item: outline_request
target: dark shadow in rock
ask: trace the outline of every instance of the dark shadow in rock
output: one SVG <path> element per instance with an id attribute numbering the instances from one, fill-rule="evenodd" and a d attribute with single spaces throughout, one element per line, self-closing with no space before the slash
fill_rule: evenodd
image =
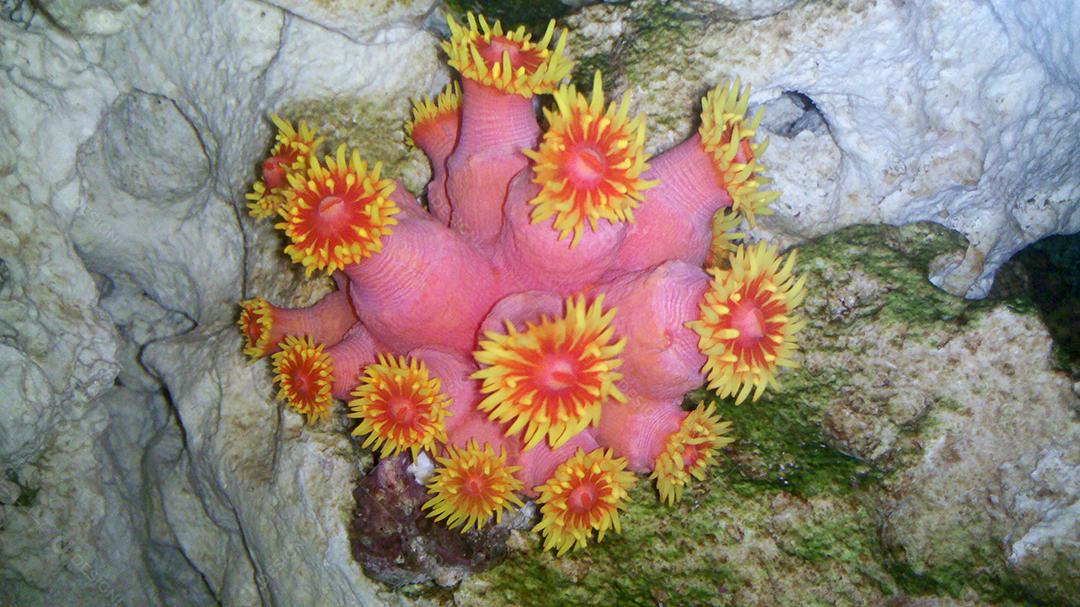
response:
<path id="1" fill-rule="evenodd" d="M 1080 234 L 1052 236 L 1033 243 L 1021 251 L 998 272 L 990 298 L 1028 297 L 1037 308 L 1055 343 L 1055 353 L 1059 367 L 1070 374 L 1076 379 L 1080 379 L 1080 304 L 1080 245 Z"/>

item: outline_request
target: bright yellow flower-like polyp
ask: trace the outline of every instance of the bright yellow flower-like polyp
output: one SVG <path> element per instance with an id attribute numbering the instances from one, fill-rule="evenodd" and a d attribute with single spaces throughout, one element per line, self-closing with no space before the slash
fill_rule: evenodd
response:
<path id="1" fill-rule="evenodd" d="M 736 395 L 736 402 L 743 402 L 753 391 L 753 399 L 757 400 L 768 386 L 776 387 L 776 373 L 780 366 L 794 367 L 793 355 L 796 350 L 795 334 L 803 327 L 804 321 L 793 312 L 803 300 L 805 277 L 797 280 L 792 272 L 795 261 L 794 251 L 785 260 L 777 256 L 777 249 L 762 242 L 748 247 L 740 246 L 729 259 L 730 269 L 711 268 L 712 281 L 699 306 L 700 318 L 686 324 L 699 335 L 699 348 L 707 358 L 703 369 L 710 389 L 716 390 L 721 397 Z"/>
<path id="2" fill-rule="evenodd" d="M 569 74 L 573 63 L 564 56 L 566 33 L 564 29 L 553 51 L 548 47 L 554 35 L 555 21 L 551 21 L 542 39 L 534 43 L 523 27 L 504 32 L 499 21 L 495 21 L 494 26 L 489 25 L 483 16 L 476 17 L 471 13 L 467 14 L 468 27 L 461 26 L 451 17 L 447 17 L 451 33 L 450 40 L 442 42 L 442 47 L 448 56 L 448 64 L 459 71 L 463 77 L 489 87 L 528 98 L 534 95 L 552 92 L 558 83 Z"/>
<path id="3" fill-rule="evenodd" d="M 726 435 L 731 426 L 731 422 L 722 422 L 715 413 L 715 403 L 705 407 L 703 403 L 699 403 L 698 407 L 685 418 L 678 431 L 669 436 L 662 451 L 658 456 L 650 479 L 656 480 L 660 501 L 671 505 L 680 500 L 685 487 L 692 477 L 704 481 L 706 467 L 715 461 L 716 451 L 734 440 Z"/>
<path id="4" fill-rule="evenodd" d="M 378 355 L 377 363 L 366 366 L 359 384 L 351 393 L 355 398 L 349 402 L 350 412 L 348 417 L 361 419 L 361 423 L 352 432 L 353 436 L 368 435 L 362 447 L 380 449 L 380 457 L 392 456 L 408 448 L 415 458 L 420 450 L 432 451 L 436 441 L 446 442 L 444 423 L 450 399 L 441 391 L 440 381 L 430 375 L 424 362 L 411 358 Z"/>
<path id="5" fill-rule="evenodd" d="M 546 437 L 551 447 L 558 447 L 589 425 L 598 424 L 602 404 L 610 398 L 625 403 L 626 398 L 614 383 L 623 376 L 614 371 L 622 362 L 618 357 L 625 343 L 625 338 L 612 343 L 614 330 L 610 325 L 616 310 L 602 311 L 602 295 L 587 307 L 583 295 L 566 300 L 566 312 L 562 318 L 553 319 L 543 316 L 538 324 L 526 323 L 526 329 L 520 332 L 508 321 L 506 334 L 487 332 L 473 356 L 483 367 L 471 377 L 484 380 L 480 391 L 487 395 L 477 406 L 493 420 L 509 423 L 506 434 L 511 435 L 524 430 L 525 449 L 530 449 Z"/>
<path id="6" fill-rule="evenodd" d="M 778 196 L 777 192 L 760 190 L 770 181 L 762 175 L 765 169 L 759 160 L 768 144 L 751 142 L 763 116 L 763 108 L 759 109 L 753 119 L 748 121 L 746 114 L 749 97 L 749 85 L 741 90 L 738 82 L 725 81 L 710 91 L 702 100 L 701 124 L 699 132 L 704 150 L 711 155 L 720 180 L 731 199 L 733 209 L 746 217 L 753 227 L 756 215 L 772 214 L 767 205 Z"/>
<path id="7" fill-rule="evenodd" d="M 393 182 L 379 177 L 382 163 L 377 163 L 371 171 L 355 150 L 348 157 L 344 144 L 337 149 L 336 157 L 326 156 L 325 165 L 312 158 L 306 175 L 290 174 L 290 187 L 286 192 L 289 200 L 279 213 L 285 220 L 276 224 L 292 242 L 284 249 L 294 262 L 303 264 L 307 276 L 316 270 L 325 270 L 328 274 L 381 252 L 382 237 L 389 235 L 399 209 L 389 197 L 395 188 Z"/>
<path id="8" fill-rule="evenodd" d="M 618 510 L 624 508 L 629 499 L 628 492 L 635 482 L 635 476 L 626 469 L 625 459 L 613 457 L 611 450 L 597 449 L 587 453 L 579 448 L 576 454 L 558 467 L 546 484 L 536 488 L 542 519 L 532 530 L 544 534 L 544 550 L 555 549 L 560 556 L 570 550 L 584 547 L 593 530 L 597 531 L 597 542 L 601 541 L 609 528 L 621 533 Z"/>
<path id="9" fill-rule="evenodd" d="M 310 337 L 287 336 L 281 343 L 282 350 L 273 355 L 274 381 L 280 388 L 278 398 L 283 400 L 296 412 L 307 416 L 308 423 L 328 418 L 332 404 L 331 394 L 333 366 L 331 360 L 323 351 L 323 346 L 314 344 Z"/>
<path id="10" fill-rule="evenodd" d="M 464 450 L 448 446 L 448 456 L 436 458 L 439 465 L 427 485 L 428 491 L 434 496 L 421 507 L 430 511 L 427 515 L 438 521 L 446 520 L 448 527 L 453 529 L 463 524 L 462 534 L 474 527 L 480 530 L 494 514 L 496 523 L 501 522 L 502 513 L 512 505 L 520 508 L 523 504 L 514 493 L 522 488 L 522 483 L 513 476 L 521 467 L 507 465 L 505 453 L 496 454 L 489 444 L 481 448 L 471 439 Z"/>
<path id="11" fill-rule="evenodd" d="M 559 233 L 559 240 L 573 232 L 572 247 L 578 243 L 586 221 L 595 232 L 598 218 L 612 222 L 633 220 L 633 210 L 643 198 L 641 191 L 657 183 L 638 178 L 648 167 L 644 150 L 645 124 L 643 115 L 628 119 L 629 94 L 624 95 L 620 104 L 612 103 L 605 109 L 600 72 L 595 72 L 591 98 L 587 98 L 572 85 L 561 87 L 554 95 L 556 110 L 543 109 L 549 125 L 539 149 L 522 151 L 534 161 L 534 182 L 543 186 L 540 192 L 531 202 L 533 224 L 555 216 L 553 226 Z"/>
<path id="12" fill-rule="evenodd" d="M 456 82 L 451 82 L 439 93 L 434 101 L 427 97 L 418 100 L 413 103 L 412 114 L 412 119 L 406 122 L 405 127 L 407 140 L 410 145 L 415 145 L 413 139 L 415 133 L 451 114 L 457 114 L 460 108 L 461 98 L 460 85 Z"/>
<path id="13" fill-rule="evenodd" d="M 247 194 L 249 214 L 255 218 L 264 219 L 276 215 L 287 200 L 283 190 L 289 186 L 288 175 L 295 173 L 303 173 L 322 140 L 302 120 L 296 129 L 290 123 L 271 113 L 270 118 L 278 130 L 275 138 L 277 142 L 272 149 L 270 155 L 262 164 L 262 177 L 254 184 L 252 192 Z"/>
<path id="14" fill-rule="evenodd" d="M 244 354 L 249 357 L 251 362 L 263 357 L 276 345 L 268 342 L 272 326 L 272 315 L 270 304 L 262 297 L 251 298 L 240 303 L 241 311 L 238 323 L 244 338 Z"/>

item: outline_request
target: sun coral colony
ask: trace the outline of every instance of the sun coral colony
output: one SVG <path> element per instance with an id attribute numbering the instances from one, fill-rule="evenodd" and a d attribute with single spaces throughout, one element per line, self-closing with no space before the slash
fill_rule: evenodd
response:
<path id="1" fill-rule="evenodd" d="M 571 70 L 564 31 L 557 36 L 553 21 L 539 40 L 470 14 L 465 25 L 449 19 L 451 38 L 441 45 L 460 77 L 435 98 L 416 102 L 406 130 L 410 142 L 426 154 L 433 169 L 423 208 L 410 192 L 342 145 L 324 159 L 316 154 L 324 141 L 306 126 L 271 117 L 279 133 L 248 200 L 252 217 L 274 217 L 289 242 L 284 252 L 308 273 L 330 274 L 338 289 L 307 309 L 279 308 L 258 297 L 242 302 L 239 322 L 250 359 L 271 355 L 279 397 L 313 423 L 333 414 L 335 398 L 346 402 L 358 436 L 381 457 L 428 452 L 438 465 L 428 484 L 427 514 L 463 531 L 484 526 L 526 497 L 538 501 L 544 548 L 562 554 L 619 527 L 636 474 L 651 474 L 663 503 L 676 503 L 691 478 L 703 479 L 706 467 L 732 438 L 711 404 L 683 410 L 684 393 L 705 383 L 721 397 L 755 400 L 775 382 L 779 367 L 793 365 L 804 284 L 793 275 L 794 253 L 784 258 L 767 243 L 743 244 L 735 227 L 765 213 L 775 193 L 764 190 L 763 144 L 753 141 L 761 116 L 747 117 L 748 89 L 726 81 L 703 97 L 700 128 L 683 143 L 651 159 L 644 152 L 645 118 L 630 115 L 630 98 L 606 102 L 599 72 L 587 94 L 564 82 Z M 550 96 L 542 132 L 532 106 L 536 95 Z"/>

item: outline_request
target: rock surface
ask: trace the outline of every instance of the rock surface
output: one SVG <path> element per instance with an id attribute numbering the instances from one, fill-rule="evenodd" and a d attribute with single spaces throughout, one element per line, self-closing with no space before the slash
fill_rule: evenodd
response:
<path id="1" fill-rule="evenodd" d="M 561 561 L 541 554 L 529 536 L 511 531 L 511 561 L 462 583 L 456 604 L 532 602 L 537 596 L 583 604 L 790 601 L 860 604 L 889 597 L 946 596 L 945 601 L 1076 601 L 1080 508 L 1076 391 L 1051 365 L 1049 338 L 1029 306 L 963 302 L 925 284 L 927 267 L 946 290 L 971 296 L 984 295 L 998 266 L 1023 245 L 1047 234 L 1080 230 L 1077 187 L 1080 74 L 1076 4 L 1051 0 L 1036 9 L 1004 1 L 799 3 L 690 0 L 590 6 L 569 20 L 581 78 L 600 66 L 611 89 L 628 88 L 650 115 L 650 145 L 661 150 L 690 132 L 694 100 L 723 75 L 755 83 L 754 102 L 769 106 L 770 172 L 784 196 L 754 234 L 799 242 L 853 223 L 936 221 L 964 233 L 971 245 L 938 229 L 850 231 L 808 244 L 802 263 L 813 284 L 804 371 L 784 376 L 784 390 L 757 404 L 725 408 L 740 438 L 708 481 L 714 486 L 671 510 L 656 505 L 642 482 L 622 535 Z M 366 578 L 349 551 L 354 487 L 371 463 L 339 424 L 310 428 L 275 404 L 266 364 L 244 365 L 233 321 L 236 300 L 255 290 L 283 304 L 301 305 L 325 288 L 289 268 L 270 227 L 247 220 L 241 199 L 270 140 L 269 111 L 308 120 L 331 140 L 358 146 L 416 192 L 428 179 L 425 162 L 401 142 L 409 97 L 432 92 L 448 79 L 436 45 L 441 14 L 435 1 L 254 2 L 11 0 L 0 4 L 0 388 L 0 408 L 0 604 L 274 605 L 435 604 L 447 596 L 394 593 Z"/>

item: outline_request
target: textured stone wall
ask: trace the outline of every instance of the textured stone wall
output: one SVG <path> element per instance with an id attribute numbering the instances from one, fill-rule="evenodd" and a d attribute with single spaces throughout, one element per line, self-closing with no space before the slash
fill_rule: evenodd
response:
<path id="1" fill-rule="evenodd" d="M 768 604 L 778 597 L 793 604 L 824 596 L 848 605 L 919 594 L 959 601 L 1076 601 L 1080 470 L 1076 385 L 1052 364 L 1049 336 L 1032 309 L 1019 304 L 965 302 L 925 284 L 926 275 L 950 293 L 981 298 L 1001 264 L 1024 245 L 1048 234 L 1080 231 L 1080 63 L 1080 10 L 1069 0 L 1024 3 L 959 0 L 892 2 L 695 1 L 588 5 L 567 18 L 581 79 L 602 67 L 610 90 L 631 89 L 636 108 L 649 112 L 651 150 L 662 150 L 691 132 L 695 99 L 722 77 L 737 76 L 754 85 L 753 103 L 767 106 L 768 164 L 781 198 L 753 234 L 806 245 L 802 268 L 814 277 L 804 372 L 784 376 L 785 390 L 758 405 L 725 408 L 739 439 L 710 478 L 714 496 L 669 510 L 641 499 L 624 521 L 627 532 L 572 558 L 554 561 L 520 533 L 511 533 L 512 561 L 462 584 L 457 604 L 526 604 L 541 591 L 565 603 Z M 275 404 L 266 364 L 245 365 L 233 321 L 236 301 L 253 290 L 285 303 L 302 304 L 328 286 L 304 280 L 286 263 L 276 234 L 244 216 L 242 198 L 270 141 L 269 111 L 306 119 L 332 140 L 357 146 L 416 192 L 427 180 L 426 162 L 401 142 L 409 98 L 437 90 L 449 77 L 437 50 L 443 8 L 434 1 L 282 1 L 0 1 L 0 337 L 0 604 L 258 605 L 435 604 L 446 596 L 393 592 L 367 579 L 348 553 L 353 486 L 371 462 L 338 422 L 311 429 Z M 938 228 L 861 228 L 810 241 L 855 223 L 901 224 L 932 221 L 962 233 L 967 242 Z"/>

